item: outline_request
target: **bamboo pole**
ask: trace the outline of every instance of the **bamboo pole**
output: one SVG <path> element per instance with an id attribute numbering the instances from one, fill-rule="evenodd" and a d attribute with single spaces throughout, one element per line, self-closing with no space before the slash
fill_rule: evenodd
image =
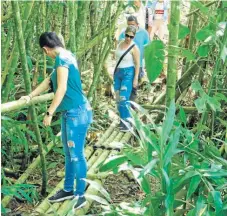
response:
<path id="1" fill-rule="evenodd" d="M 150 110 L 165 110 L 166 108 L 166 106 L 164 105 L 155 105 L 145 104 L 141 106 L 144 108 Z M 196 107 L 183 106 L 182 108 L 183 108 L 186 113 L 190 113 L 197 112 L 197 111 Z"/>
<path id="2" fill-rule="evenodd" d="M 55 187 L 57 188 L 53 190 L 42 202 L 36 209 L 36 212 L 43 213 L 53 211 L 53 209 L 51 210 L 49 210 L 50 205 L 48 201 L 48 198 L 57 192 L 57 190 L 61 189 L 63 186 L 64 179 Z M 113 122 L 110 126 L 105 132 L 102 136 L 96 144 L 104 142 L 112 133 L 114 129 L 116 126 L 116 122 Z M 85 153 L 87 160 L 92 156 L 92 154 L 94 151 L 93 147 L 89 146 L 88 145 L 85 149 Z M 52 205 L 52 209 L 53 208 L 56 210 L 58 210 L 60 206 L 59 202 L 57 206 L 57 204 Z"/>
<path id="3" fill-rule="evenodd" d="M 70 42 L 69 47 L 70 45 L 70 49 L 75 55 L 76 51 L 75 38 L 75 18 L 74 3 L 75 5 L 74 1 L 68 1 L 68 13 L 69 13 L 68 17 L 70 17 L 69 22 L 69 37 Z"/>
<path id="4" fill-rule="evenodd" d="M 77 210 L 74 215 L 84 215 L 86 214 L 88 210 L 91 206 L 93 202 L 93 200 L 89 199 L 88 198 L 88 203 L 82 208 Z M 129 133 L 124 134 L 120 133 L 119 132 L 119 137 L 117 137 L 121 139 L 118 141 L 122 142 L 127 143 L 130 139 L 132 135 Z M 88 194 L 96 195 L 100 192 L 96 190 L 93 187 L 89 186 L 86 192 Z M 108 152 L 107 154 L 108 157 L 108 153 L 109 153 L 109 156 L 115 155 L 117 152 L 115 150 Z M 97 168 L 95 169 L 89 171 L 91 172 L 88 172 L 88 175 L 91 175 L 95 173 L 96 171 L 97 173 Z M 99 165 L 99 162 L 104 162 L 107 157 L 105 157 L 105 159 L 98 162 L 95 164 Z M 96 180 L 97 183 L 101 184 L 102 182 L 100 180 Z M 123 138 L 122 136 L 123 134 Z"/>
<path id="5" fill-rule="evenodd" d="M 26 170 L 15 183 L 16 184 L 23 184 L 26 180 L 34 171 L 39 164 L 41 160 L 39 155 L 29 166 Z M 44 151 L 44 156 L 48 154 L 53 147 L 59 142 L 60 142 L 60 139 L 56 139 L 56 143 L 53 142 L 53 141 L 48 144 L 47 147 L 47 151 Z M 3 207 L 6 207 L 12 198 L 11 196 L 5 196 L 2 201 L 2 203 Z M 59 133 L 58 132 L 57 137 L 60 137 L 61 134 Z"/>
<path id="6" fill-rule="evenodd" d="M 178 42 L 178 37 L 180 18 L 180 4 L 179 0 L 178 0 L 171 2 L 171 11 L 169 40 L 168 60 L 168 66 L 167 71 L 168 71 L 167 75 L 167 79 L 166 98 L 166 106 L 169 107 L 171 101 L 176 99 L 175 98 L 175 94 L 177 75 L 177 60 L 178 56 L 177 52 Z"/>
<path id="7" fill-rule="evenodd" d="M 21 21 L 20 14 L 19 6 L 17 1 L 12 1 L 11 3 L 14 14 L 14 18 L 16 29 L 16 33 L 18 40 L 19 53 L 20 53 L 22 67 L 26 93 L 28 94 L 32 91 L 30 77 L 26 56 L 25 45 L 24 41 L 22 25 Z M 42 144 L 42 140 L 39 129 L 37 115 L 35 109 L 33 105 L 31 105 L 31 114 L 32 120 L 34 124 L 34 128 L 37 141 L 39 148 L 40 156 L 41 160 L 42 178 L 42 188 L 41 193 L 45 195 L 46 190 L 47 180 L 47 174 L 46 170 L 45 157 L 43 151 Z"/>
<path id="8" fill-rule="evenodd" d="M 27 103 L 26 104 L 26 100 L 19 100 L 6 103 L 2 104 L 1 105 L 1 113 L 6 113 L 17 110 L 27 107 L 29 107 L 31 105 L 39 104 L 53 99 L 54 95 L 54 93 L 48 93 L 43 95 L 34 97 Z"/>

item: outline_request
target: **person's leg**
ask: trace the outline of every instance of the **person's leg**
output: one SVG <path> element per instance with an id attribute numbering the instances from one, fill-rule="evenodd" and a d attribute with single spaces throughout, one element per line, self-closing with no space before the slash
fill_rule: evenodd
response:
<path id="1" fill-rule="evenodd" d="M 69 149 L 70 157 L 71 161 L 74 165 L 74 177 L 76 177 L 76 187 L 75 196 L 80 195 L 78 196 L 83 196 L 85 191 L 86 183 L 84 180 L 86 178 L 87 170 L 87 166 L 86 159 L 84 154 L 84 150 L 85 140 L 88 128 L 92 120 L 92 111 L 87 109 L 83 106 L 82 105 L 79 109 L 75 109 L 75 111 L 72 111 L 68 112 L 66 125 L 67 141 L 67 145 Z"/>
<path id="2" fill-rule="evenodd" d="M 61 123 L 61 138 L 62 140 L 65 157 L 65 174 L 64 189 L 59 191 L 48 199 L 51 202 L 58 202 L 63 201 L 67 199 L 70 199 L 74 197 L 74 191 L 73 191 L 75 170 L 74 167 L 74 162 L 73 164 L 70 158 L 70 154 L 69 149 L 67 145 L 66 123 L 66 121 L 65 114 L 62 114 Z"/>
<path id="3" fill-rule="evenodd" d="M 121 119 L 125 120 L 130 117 L 131 117 L 128 107 L 130 107 L 129 99 L 130 97 L 133 85 L 133 82 L 135 71 L 134 67 L 129 67 L 131 68 L 125 68 L 124 71 L 124 75 L 121 83 L 120 94 L 119 108 L 120 114 Z"/>
<path id="4" fill-rule="evenodd" d="M 121 74 L 123 71 L 123 69 L 117 69 L 116 73 L 114 75 L 114 88 L 116 99 L 117 107 L 120 114 L 119 106 L 120 96 L 121 80 Z"/>

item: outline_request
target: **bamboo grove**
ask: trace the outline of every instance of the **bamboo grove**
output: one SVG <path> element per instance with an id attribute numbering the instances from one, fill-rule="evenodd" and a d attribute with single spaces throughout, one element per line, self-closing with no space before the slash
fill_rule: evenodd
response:
<path id="1" fill-rule="evenodd" d="M 118 155 L 109 159 L 101 166 L 92 170 L 92 175 L 106 176 L 107 171 L 127 170 L 131 172 L 144 195 L 139 202 L 121 205 L 104 202 L 107 207 L 102 211 L 103 215 L 132 215 L 185 215 L 189 216 L 200 215 L 214 215 L 223 216 L 227 214 L 227 198 L 226 194 L 227 162 L 227 56 L 227 6 L 226 1 L 191 1 L 189 14 L 182 14 L 181 9 L 185 3 L 177 0 L 171 2 L 168 45 L 156 39 L 145 48 L 145 61 L 147 73 L 150 83 L 157 79 L 163 69 L 164 61 L 168 58 L 166 91 L 160 92 L 155 98 L 152 103 L 136 105 L 137 113 L 132 110 L 134 127 L 137 133 L 133 134 L 137 141 L 136 149 L 127 144 L 120 152 L 110 151 Z M 2 13 L 1 22 L 1 66 L 2 126 L 1 130 L 2 138 L 2 169 L 2 191 L 4 198 L 2 202 L 3 212 L 10 202 L 12 196 L 32 202 L 39 199 L 35 187 L 25 182 L 40 163 L 40 175 L 42 179 L 40 188 L 41 199 L 47 195 L 48 178 L 46 156 L 59 142 L 59 121 L 56 119 L 51 130 L 44 128 L 41 122 L 49 100 L 53 99 L 53 94 L 46 94 L 35 98 L 28 104 L 18 100 L 21 96 L 29 93 L 47 76 L 51 73 L 54 62 L 42 53 L 38 45 L 38 39 L 40 34 L 45 31 L 55 31 L 62 40 L 66 48 L 75 53 L 79 62 L 80 71 L 89 74 L 83 82 L 83 87 L 94 108 L 98 109 L 99 93 L 97 89 L 101 86 L 112 83 L 105 64 L 114 46 L 114 37 L 118 18 L 127 5 L 124 1 L 42 1 L 1 1 L 1 9 Z M 151 188 L 151 178 L 159 182 L 160 187 L 153 192 Z M 111 134 L 107 134 L 104 143 L 110 140 Z M 187 24 L 182 24 L 182 16 L 187 20 Z M 106 157 L 110 153 L 105 150 Z M 157 156 L 152 155 L 155 150 Z M 98 170 L 98 175 L 93 174 Z"/>

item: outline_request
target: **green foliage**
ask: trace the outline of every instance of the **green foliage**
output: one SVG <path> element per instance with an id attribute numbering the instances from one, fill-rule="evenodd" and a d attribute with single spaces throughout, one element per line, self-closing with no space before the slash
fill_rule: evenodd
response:
<path id="1" fill-rule="evenodd" d="M 190 30 L 187 26 L 180 24 L 179 27 L 178 39 L 184 39 L 190 32 Z"/>
<path id="2" fill-rule="evenodd" d="M 152 83 L 160 74 L 163 68 L 164 56 L 164 45 L 162 41 L 158 40 L 155 40 L 145 47 L 144 56 L 145 54 L 145 62 L 147 74 L 150 82 Z"/>
<path id="3" fill-rule="evenodd" d="M 222 158 L 217 148 L 213 145 L 211 146 L 209 142 L 204 143 L 202 148 L 199 150 L 200 137 L 187 128 L 187 117 L 182 107 L 180 107 L 180 112 L 178 118 L 175 117 L 175 104 L 172 102 L 167 112 L 164 122 L 160 125 L 154 125 L 151 118 L 148 113 L 138 106 L 140 111 L 151 121 L 150 124 L 144 124 L 140 119 L 136 113 L 132 110 L 133 119 L 132 123 L 137 133 L 134 134 L 138 140 L 139 144 L 136 148 L 126 145 L 121 154 L 109 159 L 99 170 L 104 171 L 115 169 L 117 165 L 119 170 L 130 170 L 146 195 L 145 198 L 138 203 L 128 203 L 132 209 L 136 208 L 139 209 L 137 213 L 133 209 L 130 214 L 119 206 L 108 206 L 108 212 L 115 212 L 117 208 L 122 215 L 173 215 L 175 211 L 179 211 L 185 205 L 184 198 L 188 203 L 187 208 L 183 211 L 189 215 L 214 215 L 223 215 L 224 209 L 222 192 L 224 191 L 227 173 L 227 161 Z M 152 193 L 149 182 L 151 178 L 155 178 L 160 181 L 161 187 L 159 191 Z M 195 83 L 193 88 L 197 91 L 202 91 L 201 86 Z M 176 197 L 181 193 L 183 194 L 180 199 Z"/>

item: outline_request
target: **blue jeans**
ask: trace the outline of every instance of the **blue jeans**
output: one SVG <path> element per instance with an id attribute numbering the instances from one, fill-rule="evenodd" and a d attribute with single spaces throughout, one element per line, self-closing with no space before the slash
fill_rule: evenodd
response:
<path id="1" fill-rule="evenodd" d="M 127 118 L 131 117 L 128 107 L 130 107 L 130 103 L 128 102 L 130 97 L 133 85 L 133 81 L 135 73 L 135 68 L 133 67 L 130 67 L 126 68 L 118 68 L 115 74 L 114 75 L 114 89 L 116 94 L 116 98 L 118 107 L 118 110 L 120 114 L 120 118 L 124 120 Z"/>
<path id="2" fill-rule="evenodd" d="M 84 148 L 87 131 L 92 120 L 92 109 L 88 103 L 80 106 L 74 109 L 69 110 L 62 113 L 62 121 L 61 126 L 63 147 L 65 155 L 65 172 L 64 191 L 70 191 L 74 190 L 74 180 L 76 177 L 76 186 L 75 195 L 79 195 L 81 196 L 84 194 L 86 183 L 82 178 L 86 178 L 87 170 L 87 164 L 86 159 L 84 153 Z"/>

